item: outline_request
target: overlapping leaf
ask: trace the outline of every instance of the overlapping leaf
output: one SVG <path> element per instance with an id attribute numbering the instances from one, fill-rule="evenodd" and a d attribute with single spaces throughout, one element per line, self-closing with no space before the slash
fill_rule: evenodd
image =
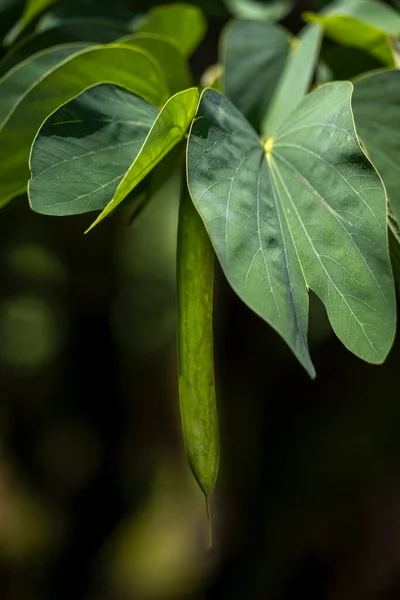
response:
<path id="1" fill-rule="evenodd" d="M 134 95 L 112 86 L 100 86 L 89 90 L 57 111 L 48 119 L 40 130 L 33 146 L 31 158 L 32 178 L 29 185 L 29 193 L 32 209 L 47 214 L 72 214 L 105 208 L 93 225 L 98 223 L 115 209 L 120 203 L 172 149 L 184 136 L 196 111 L 198 100 L 197 87 L 176 94 L 165 105 L 160 113 L 152 106 Z"/>
<path id="2" fill-rule="evenodd" d="M 400 190 L 399 186 L 400 176 L 400 70 L 387 70 L 367 75 L 356 80 L 354 85 L 353 108 L 357 130 L 369 156 L 379 172 L 385 184 L 392 209 L 399 224 L 400 222 Z"/>
<path id="3" fill-rule="evenodd" d="M 288 58 L 283 72 L 281 76 L 266 115 L 262 124 L 262 131 L 264 136 L 274 135 L 276 131 L 284 122 L 287 117 L 308 92 L 314 74 L 318 59 L 322 38 L 322 30 L 318 24 L 314 24 L 304 28 L 300 33 L 299 37 L 294 39 L 292 43 Z"/>
<path id="4" fill-rule="evenodd" d="M 169 38 L 155 34 L 138 33 L 121 39 L 120 43 L 132 46 L 143 50 L 152 56 L 156 61 L 162 71 L 171 94 L 184 90 L 192 85 L 192 80 L 187 60 L 177 48 L 177 47 L 170 42 Z"/>
<path id="5" fill-rule="evenodd" d="M 257 21 L 238 21 L 227 27 L 222 37 L 221 48 L 221 62 L 223 66 L 223 91 L 255 128 L 259 129 L 261 123 L 264 118 L 285 65 L 289 50 L 289 37 L 286 31 L 279 26 Z"/>
<path id="6" fill-rule="evenodd" d="M 206 27 L 205 19 L 201 10 L 197 7 L 192 5 L 181 3 L 173 3 L 168 5 L 155 7 L 148 12 L 143 21 L 135 31 L 145 33 L 152 33 L 164 36 L 177 46 L 184 56 L 190 56 L 197 47 L 205 35 Z"/>
<path id="7" fill-rule="evenodd" d="M 17 99 L 6 119 L 0 125 L 0 204 L 4 204 L 26 188 L 26 183 L 29 177 L 28 159 L 31 145 L 37 130 L 48 116 L 60 106 L 89 87 L 102 83 L 115 83 L 139 95 L 155 105 L 162 105 L 170 95 L 162 73 L 153 58 L 142 50 L 120 44 L 107 46 L 97 46 L 82 50 L 47 70 Z M 27 69 L 27 63 L 23 64 L 16 69 Z M 8 79 L 4 90 L 9 93 Z M 29 60 L 37 60 L 37 56 Z M 13 85 L 17 78 L 13 77 Z"/>
<path id="8" fill-rule="evenodd" d="M 96 225 L 115 209 L 137 185 L 184 137 L 196 112 L 199 96 L 197 88 L 192 88 L 174 95 L 165 105 L 154 122 L 137 156 L 119 184 L 112 199 L 93 224 L 92 228 Z"/>
<path id="9" fill-rule="evenodd" d="M 353 2 L 335 2 L 330 9 L 323 14 L 305 13 L 305 19 L 320 23 L 323 27 L 326 35 L 341 45 L 358 48 L 367 51 L 387 65 L 393 66 L 393 55 L 390 41 L 390 37 L 398 37 L 400 33 L 400 15 L 392 8 L 374 0 L 357 0 Z"/>
<path id="10" fill-rule="evenodd" d="M 112 197 L 119 183 L 139 151 L 159 111 L 155 107 L 139 97 L 113 85 L 100 85 L 88 90 L 55 112 L 44 124 L 40 130 L 32 150 L 31 161 L 32 178 L 29 184 L 29 195 L 31 206 L 37 212 L 55 215 L 83 213 L 104 208 Z"/>
<path id="11" fill-rule="evenodd" d="M 228 280 L 240 298 L 278 331 L 310 374 L 314 373 L 307 342 L 308 301 L 307 288 L 311 288 L 324 303 L 333 329 L 346 347 L 358 356 L 373 363 L 382 363 L 392 345 L 395 327 L 394 285 L 388 256 L 386 221 L 386 196 L 380 178 L 361 150 L 355 132 L 351 109 L 351 83 L 338 83 L 325 86 L 308 95 L 280 128 L 273 140 L 269 139 L 262 147 L 254 131 L 228 100 L 213 90 L 203 92 L 197 116 L 190 133 L 188 153 L 188 177 L 192 198 L 204 221 Z"/>

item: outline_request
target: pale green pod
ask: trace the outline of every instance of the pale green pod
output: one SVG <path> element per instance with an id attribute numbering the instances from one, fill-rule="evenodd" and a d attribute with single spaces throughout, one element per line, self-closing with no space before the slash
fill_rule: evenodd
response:
<path id="1" fill-rule="evenodd" d="M 194 476 L 205 496 L 208 510 L 208 499 L 214 488 L 218 471 L 219 453 L 218 425 L 214 376 L 213 345 L 213 299 L 214 251 L 202 221 L 193 205 L 187 189 L 186 178 L 183 178 L 179 216 L 177 263 L 178 301 L 178 353 L 180 406 L 183 434 L 188 460 Z"/>

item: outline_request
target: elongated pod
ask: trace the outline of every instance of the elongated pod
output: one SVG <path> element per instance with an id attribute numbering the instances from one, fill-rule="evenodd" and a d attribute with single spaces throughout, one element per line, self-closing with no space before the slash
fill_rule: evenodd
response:
<path id="1" fill-rule="evenodd" d="M 213 352 L 213 328 L 212 323 L 213 309 L 214 252 L 202 221 L 193 205 L 187 187 L 186 176 L 182 182 L 179 216 L 177 260 L 178 307 L 178 352 L 180 407 L 183 433 L 189 464 L 196 479 L 205 496 L 208 508 L 208 498 L 214 488 L 218 471 L 219 455 L 218 424 L 215 393 Z"/>

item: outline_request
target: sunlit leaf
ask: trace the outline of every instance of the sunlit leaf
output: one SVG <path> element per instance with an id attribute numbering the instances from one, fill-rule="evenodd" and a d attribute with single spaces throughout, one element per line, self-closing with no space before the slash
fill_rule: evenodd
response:
<path id="1" fill-rule="evenodd" d="M 151 9 L 144 19 L 143 23 L 137 28 L 137 32 L 148 33 L 153 33 L 165 36 L 181 51 L 184 56 L 190 56 L 197 47 L 205 35 L 206 27 L 206 23 L 202 12 L 198 7 L 187 4 L 171 4 L 164 6 L 159 6 Z"/>
<path id="2" fill-rule="evenodd" d="M 133 159 L 138 153 L 158 113 L 156 108 L 141 98 L 118 87 L 110 85 L 101 85 L 88 90 L 55 112 L 44 124 L 40 130 L 33 146 L 31 158 L 32 179 L 29 183 L 29 195 L 31 206 L 36 212 L 56 215 L 81 213 L 104 208 L 108 203 L 119 183 L 129 168 Z"/>
<path id="3" fill-rule="evenodd" d="M 156 60 L 163 73 L 169 89 L 172 94 L 192 86 L 192 79 L 187 61 L 178 49 L 170 41 L 168 38 L 155 34 L 138 33 L 127 38 L 122 38 L 120 42 L 143 50 L 152 55 Z"/>
<path id="4" fill-rule="evenodd" d="M 26 183 L 29 178 L 28 159 L 31 145 L 37 131 L 45 119 L 57 108 L 89 87 L 102 83 L 114 83 L 136 93 L 155 105 L 162 105 L 169 96 L 169 91 L 157 63 L 148 55 L 141 50 L 118 44 L 108 46 L 88 48 L 77 53 L 57 65 L 42 73 L 41 77 L 31 85 L 28 91 L 19 97 L 13 92 L 16 99 L 12 111 L 0 125 L 0 204 L 4 204 L 26 188 Z M 27 68 L 27 62 L 16 68 Z M 38 60 L 34 56 L 31 60 Z"/>
<path id="5" fill-rule="evenodd" d="M 221 50 L 221 62 L 223 66 L 222 84 L 224 93 L 247 118 L 254 127 L 258 130 L 264 117 L 284 68 L 289 50 L 289 38 L 287 32 L 279 26 L 257 21 L 240 21 L 232 24 L 227 27 L 222 37 Z"/>
<path id="6" fill-rule="evenodd" d="M 269 139 L 262 147 L 256 134 L 230 102 L 213 89 L 204 91 L 189 140 L 188 163 L 189 186 L 193 200 L 205 223 L 223 269 L 231 285 L 241 299 L 278 331 L 310 374 L 314 374 L 307 343 L 308 309 L 308 288 L 312 289 L 324 303 L 333 329 L 346 347 L 358 356 L 372 363 L 382 363 L 390 349 L 395 332 L 395 305 L 393 280 L 388 256 L 386 218 L 386 196 L 380 178 L 361 150 L 356 136 L 351 109 L 352 84 L 336 83 L 321 87 L 306 97 L 278 131 L 274 139 Z"/>
<path id="7" fill-rule="evenodd" d="M 93 224 L 92 228 L 96 225 L 115 209 L 146 175 L 169 153 L 171 149 L 179 143 L 185 135 L 195 114 L 197 108 L 199 97 L 197 88 L 192 88 L 174 95 L 165 105 L 154 122 L 139 153 L 119 184 L 111 201 Z"/>

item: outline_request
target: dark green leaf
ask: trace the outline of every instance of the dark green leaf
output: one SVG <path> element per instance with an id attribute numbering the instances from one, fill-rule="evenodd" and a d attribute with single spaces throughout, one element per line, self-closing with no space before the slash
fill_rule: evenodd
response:
<path id="1" fill-rule="evenodd" d="M 6 35 L 11 29 L 22 15 L 24 8 L 25 0 L 0 0 L 0 42 Z"/>
<path id="2" fill-rule="evenodd" d="M 400 169 L 400 70 L 389 70 L 367 75 L 356 80 L 354 85 L 353 108 L 357 130 L 368 155 L 378 170 L 384 182 L 393 211 L 398 222 L 400 222 L 400 191 L 399 187 Z"/>
<path id="3" fill-rule="evenodd" d="M 113 85 L 100 85 L 88 90 L 55 112 L 44 124 L 40 130 L 32 149 L 31 160 L 32 178 L 29 183 L 29 195 L 31 206 L 36 212 L 53 215 L 76 214 L 104 208 L 113 196 L 118 185 L 138 153 L 158 113 L 156 108 L 141 98 Z"/>
<path id="4" fill-rule="evenodd" d="M 98 19 L 78 21 L 68 21 L 58 26 L 39 33 L 32 34 L 14 45 L 0 63 L 0 75 L 4 74 L 8 70 L 30 56 L 36 53 L 58 45 L 76 42 L 81 42 L 97 44 L 110 43 L 129 34 L 129 30 L 121 24 L 117 22 L 113 23 Z"/>
<path id="5" fill-rule="evenodd" d="M 131 155 L 134 159 L 124 175 L 107 206 L 95 221 L 90 229 L 96 225 L 115 209 L 136 186 L 184 137 L 196 112 L 199 96 L 197 88 L 192 88 L 178 93 L 169 99 L 155 120 L 140 150 L 137 155 Z"/>
<path id="6" fill-rule="evenodd" d="M 222 37 L 221 48 L 221 62 L 223 66 L 222 84 L 224 93 L 247 118 L 254 127 L 258 130 L 270 104 L 276 87 L 286 63 L 289 50 L 289 40 L 287 32 L 282 28 L 278 26 L 258 21 L 240 21 L 232 24 L 227 27 Z"/>

